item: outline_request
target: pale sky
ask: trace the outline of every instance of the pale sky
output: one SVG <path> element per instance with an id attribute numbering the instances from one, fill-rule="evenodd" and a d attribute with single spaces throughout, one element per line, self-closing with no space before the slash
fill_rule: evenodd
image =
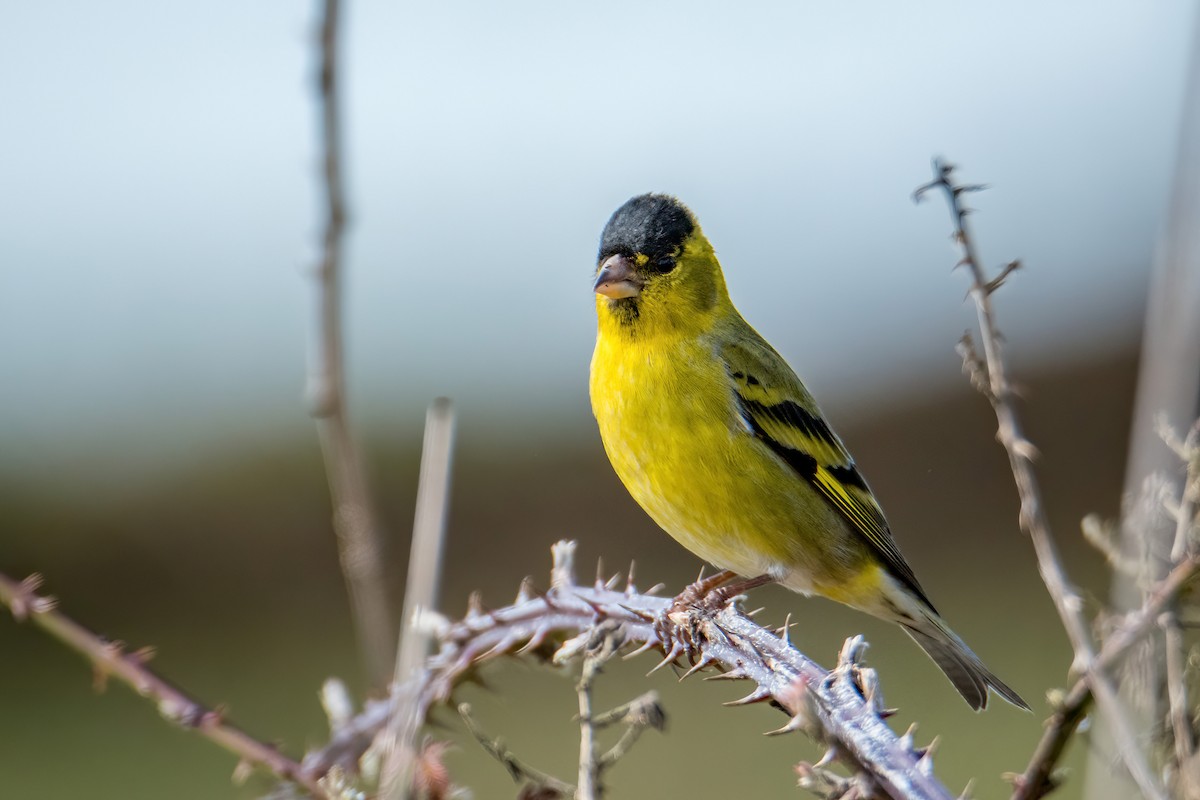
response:
<path id="1" fill-rule="evenodd" d="M 512 430 L 587 427 L 586 374 L 595 327 L 590 282 L 599 230 L 621 201 L 644 191 L 673 192 L 693 208 L 722 258 L 735 303 L 808 380 L 835 419 L 919 390 L 912 382 L 960 380 L 953 345 L 971 321 L 941 199 L 915 208 L 908 197 L 938 153 L 964 165 L 964 179 L 994 186 L 973 201 L 982 252 L 995 265 L 1020 256 L 1028 266 L 997 299 L 1003 324 L 1025 364 L 1083 347 L 1101 348 L 1133 330 L 1167 198 L 1195 8 L 1182 0 L 1130 2 L 962 3 L 349 3 L 343 70 L 352 226 L 347 260 L 351 389 L 357 420 L 402 432 L 416 430 L 430 397 L 452 394 L 467 425 Z M 302 400 L 317 227 L 316 147 L 310 39 L 317 3 L 52 2 L 13 4 L 0 27 L 0 409 L 0 467 L 48 470 L 74 453 L 118 452 L 131 460 L 225 442 L 252 432 L 301 430 L 308 424 Z"/>

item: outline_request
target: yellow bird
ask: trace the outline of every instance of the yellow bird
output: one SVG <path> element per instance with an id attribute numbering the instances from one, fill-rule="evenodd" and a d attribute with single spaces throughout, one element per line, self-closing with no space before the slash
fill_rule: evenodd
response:
<path id="1" fill-rule="evenodd" d="M 712 564 L 747 577 L 763 576 L 804 594 L 819 594 L 902 626 L 931 657 L 974 710 L 986 708 L 989 688 L 1014 705 L 1029 709 L 1019 695 L 993 675 L 938 614 L 897 547 L 882 510 L 843 444 L 822 416 L 815 400 L 783 358 L 743 319 L 730 300 L 718 258 L 692 213 L 672 196 L 649 194 L 632 198 L 614 213 L 603 230 L 595 278 L 598 336 L 591 367 L 590 396 L 606 452 L 624 485 L 655 522 L 690 551 Z"/>

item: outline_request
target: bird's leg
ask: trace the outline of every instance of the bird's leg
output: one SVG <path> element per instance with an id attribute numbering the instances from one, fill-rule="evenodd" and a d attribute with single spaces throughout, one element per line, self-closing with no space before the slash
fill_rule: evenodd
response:
<path id="1" fill-rule="evenodd" d="M 670 619 L 671 614 L 691 608 L 697 608 L 710 612 L 714 612 L 725 606 L 731 599 L 750 590 L 775 581 L 771 575 L 765 574 L 747 579 L 734 580 L 738 576 L 731 571 L 724 570 L 706 578 L 701 578 L 687 587 L 675 597 L 671 605 L 656 620 L 654 624 L 655 631 L 666 652 L 671 652 L 675 637 L 671 632 L 675 626 Z M 685 633 L 684 643 L 689 644 Z"/>
<path id="2" fill-rule="evenodd" d="M 711 590 L 702 600 L 704 607 L 714 611 L 722 607 L 733 598 L 750 590 L 774 582 L 775 578 L 767 573 L 752 578 L 744 579 L 717 587 Z"/>
<path id="3" fill-rule="evenodd" d="M 701 577 L 687 587 L 675 597 L 670 611 L 681 610 L 687 607 L 701 603 L 708 595 L 737 578 L 737 574 L 729 570 L 722 570 L 707 578 Z"/>
<path id="4" fill-rule="evenodd" d="M 671 653 L 677 646 L 673 632 L 675 625 L 670 619 L 671 615 L 691 607 L 703 604 L 705 598 L 715 590 L 737 577 L 734 572 L 725 569 L 705 578 L 702 569 L 700 577 L 676 596 L 669 607 L 662 612 L 654 621 L 654 630 L 665 652 Z"/>

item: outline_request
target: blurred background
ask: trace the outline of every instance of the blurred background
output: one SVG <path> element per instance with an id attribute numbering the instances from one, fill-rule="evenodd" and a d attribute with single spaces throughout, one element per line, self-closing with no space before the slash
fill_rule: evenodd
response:
<path id="1" fill-rule="evenodd" d="M 754 594 L 768 622 L 792 613 L 799 648 L 828 664 L 845 636 L 865 632 L 898 728 L 919 719 L 924 737 L 943 736 L 937 772 L 955 789 L 974 776 L 978 797 L 1004 796 L 1001 772 L 1023 770 L 1047 714 L 1044 691 L 1065 684 L 1070 652 L 1017 524 L 1015 495 L 988 404 L 969 389 L 952 346 L 973 323 L 941 199 L 915 207 L 909 196 L 941 154 L 993 189 L 971 198 L 982 255 L 996 265 L 1019 256 L 1026 265 L 995 298 L 1068 570 L 1093 595 L 1106 594 L 1106 570 L 1077 534 L 1082 514 L 1118 512 L 1148 274 L 1166 211 L 1196 10 L 1188 1 L 973 4 L 806 3 L 399 4 L 361 1 L 347 5 L 342 72 L 351 218 L 346 307 L 350 410 L 382 518 L 395 608 L 402 598 L 424 409 L 437 394 L 455 398 L 459 422 L 443 608 L 459 615 L 472 588 L 493 606 L 508 602 L 526 573 L 546 585 L 551 542 L 576 537 L 584 565 L 602 557 L 612 572 L 636 557 L 641 581 L 681 588 L 701 566 L 642 515 L 611 473 L 593 425 L 585 387 L 595 320 L 590 285 L 599 230 L 620 202 L 645 190 L 675 193 L 694 209 L 719 252 L 738 307 L 805 377 L 881 497 L 900 545 L 940 609 L 997 673 L 1036 706 L 1031 716 L 1002 705 L 975 716 L 903 633 L 856 613 L 769 587 Z M 338 564 L 325 477 L 304 394 L 319 220 L 312 3 L 65 2 L 13 5 L 0 28 L 0 183 L 0 570 L 17 577 L 38 570 L 69 613 L 110 638 L 157 646 L 156 668 L 254 733 L 296 754 L 326 737 L 316 690 L 332 674 L 365 691 Z M 256 797 L 269 783 L 229 784 L 234 759 L 196 736 L 167 727 L 148 704 L 119 686 L 98 697 L 80 658 L 0 614 L 0 786 L 5 796 L 161 798 Z M 789 764 L 820 752 L 802 737 L 760 738 L 780 720 L 769 708 L 722 709 L 739 687 L 681 684 L 641 660 L 613 668 L 599 690 L 601 706 L 658 687 L 672 721 L 666 737 L 648 736 L 612 774 L 612 797 L 797 796 Z M 572 682 L 548 670 L 509 662 L 487 673 L 494 691 L 466 690 L 481 723 L 534 765 L 570 777 L 576 753 Z M 506 773 L 467 740 L 447 758 L 455 777 L 482 798 L 514 796 Z M 1075 747 L 1065 797 L 1082 797 L 1083 746 Z M 445 713 L 443 735 L 460 740 L 460 725 Z"/>

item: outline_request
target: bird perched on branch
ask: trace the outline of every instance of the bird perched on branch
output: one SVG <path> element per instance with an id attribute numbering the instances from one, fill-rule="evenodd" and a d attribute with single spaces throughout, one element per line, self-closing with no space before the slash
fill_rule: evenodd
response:
<path id="1" fill-rule="evenodd" d="M 749 578 L 761 576 L 804 594 L 818 594 L 901 625 L 933 659 L 973 709 L 986 708 L 989 688 L 1014 705 L 1029 709 L 1019 695 L 999 680 L 941 619 L 897 547 L 881 508 L 842 442 L 826 422 L 813 397 L 781 356 L 743 319 L 730 300 L 718 258 L 692 213 L 672 196 L 649 194 L 632 198 L 614 213 L 603 230 L 595 276 L 598 335 L 591 367 L 590 395 L 606 451 L 621 481 L 647 513 L 676 540 L 709 563 Z"/>

